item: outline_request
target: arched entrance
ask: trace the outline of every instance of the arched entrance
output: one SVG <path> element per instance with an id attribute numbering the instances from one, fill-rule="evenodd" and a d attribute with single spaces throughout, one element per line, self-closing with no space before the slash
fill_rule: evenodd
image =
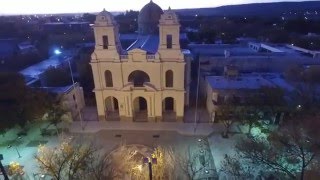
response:
<path id="1" fill-rule="evenodd" d="M 112 121 L 116 121 L 120 120 L 119 111 L 119 106 L 118 101 L 115 97 L 109 96 L 111 97 L 106 98 L 105 103 L 106 119 L 107 120 Z"/>
<path id="2" fill-rule="evenodd" d="M 168 97 L 163 100 L 163 111 L 162 115 L 163 121 L 168 121 L 168 122 L 172 121 L 176 121 L 176 120 L 175 103 L 174 98 L 170 97 Z"/>
<path id="3" fill-rule="evenodd" d="M 133 83 L 135 87 L 143 87 L 143 84 L 146 82 L 150 82 L 150 78 L 148 74 L 143 71 L 137 70 L 135 71 L 133 71 L 128 77 L 128 82 L 132 82 Z"/>
<path id="4" fill-rule="evenodd" d="M 134 118 L 133 120 L 137 122 L 144 122 L 148 121 L 148 109 L 147 100 L 143 97 L 136 97 L 133 102 L 133 114 Z"/>

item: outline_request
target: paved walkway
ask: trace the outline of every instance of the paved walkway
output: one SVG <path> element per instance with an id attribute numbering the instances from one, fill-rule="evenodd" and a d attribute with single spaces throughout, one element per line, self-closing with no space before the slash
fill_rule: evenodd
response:
<path id="1" fill-rule="evenodd" d="M 77 121 L 73 122 L 70 128 L 70 131 L 76 133 L 95 133 L 101 130 L 136 130 L 165 131 L 175 131 L 183 135 L 194 135 L 207 136 L 213 133 L 219 133 L 223 132 L 224 128 L 223 124 L 215 124 L 209 123 L 209 116 L 204 108 L 199 108 L 198 113 L 198 122 L 195 127 L 194 119 L 195 111 L 194 107 L 186 109 L 184 120 L 187 123 L 179 122 L 136 122 L 114 121 L 98 121 L 96 107 L 85 107 L 82 112 L 83 122 Z"/>
<path id="2" fill-rule="evenodd" d="M 81 122 L 77 121 L 78 122 L 73 122 L 70 128 L 70 132 L 75 133 L 95 133 L 101 130 L 135 130 L 139 131 L 139 130 L 162 131 L 175 131 L 183 135 L 188 135 L 207 136 L 213 133 L 221 133 L 224 129 L 224 125 L 220 124 L 200 123 L 196 125 L 196 127 L 194 123 L 170 122 L 156 122 L 158 123 L 151 122 L 141 123 L 137 122 L 109 121 L 84 121 L 81 127 Z"/>

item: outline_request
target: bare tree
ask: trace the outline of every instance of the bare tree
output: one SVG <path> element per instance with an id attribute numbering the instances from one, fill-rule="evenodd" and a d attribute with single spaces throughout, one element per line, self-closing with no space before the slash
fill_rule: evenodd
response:
<path id="1" fill-rule="evenodd" d="M 113 166 L 112 172 L 112 176 L 119 179 L 124 179 L 126 175 L 127 176 L 132 174 L 136 174 L 136 176 L 142 176 L 142 175 L 137 167 L 137 166 L 142 164 L 142 158 L 135 147 L 133 146 L 126 146 L 125 144 L 121 144 L 121 145 L 112 152 L 111 152 L 109 161 L 110 161 L 112 168 Z"/>
<path id="2" fill-rule="evenodd" d="M 231 126 L 234 122 L 234 120 L 232 116 L 232 107 L 229 105 L 223 105 L 219 106 L 219 107 L 217 111 L 218 116 L 219 114 L 219 119 L 223 124 L 225 128 L 225 131 L 223 133 L 223 137 L 226 137 L 227 139 L 230 129 Z"/>
<path id="3" fill-rule="evenodd" d="M 188 180 L 194 180 L 199 172 L 203 171 L 205 167 L 206 166 L 202 166 L 199 162 L 199 154 L 191 154 L 189 149 L 185 154 L 184 156 L 180 156 L 178 159 L 178 161 L 180 168 L 185 176 L 186 176 Z"/>
<path id="4" fill-rule="evenodd" d="M 97 155 L 96 159 L 90 162 L 89 162 L 88 166 L 89 172 L 88 177 L 89 177 L 94 180 L 99 180 L 112 179 L 116 178 L 112 175 L 114 175 L 114 168 L 112 165 L 111 157 L 110 153 L 101 153 L 101 155 Z"/>
<path id="5" fill-rule="evenodd" d="M 248 136 L 251 136 L 252 134 L 252 128 L 257 127 L 261 128 L 259 129 L 264 129 L 263 127 L 262 116 L 262 112 L 258 107 L 254 106 L 246 106 L 242 108 L 238 111 L 239 113 L 239 115 L 238 115 L 240 123 L 241 123 L 248 126 L 248 133 L 247 131 Z"/>
<path id="6" fill-rule="evenodd" d="M 269 135 L 268 139 L 254 137 L 242 139 L 236 146 L 236 149 L 241 160 L 249 162 L 254 165 L 261 167 L 262 171 L 266 171 L 284 174 L 286 178 L 296 179 L 300 178 L 302 180 L 304 179 L 306 171 L 314 167 L 319 167 L 319 161 L 320 150 L 318 136 L 319 138 L 319 133 L 317 129 L 319 124 L 318 117 L 308 117 L 293 119 Z"/>
<path id="7" fill-rule="evenodd" d="M 176 163 L 176 159 L 174 154 L 172 148 L 169 147 L 165 148 L 161 146 L 158 146 L 154 151 L 152 155 L 152 158 L 156 158 L 157 159 L 157 163 L 153 165 L 154 167 L 153 176 L 154 174 L 155 179 L 174 179 L 174 174 L 176 174 L 175 169 Z"/>
<path id="8" fill-rule="evenodd" d="M 103 167 L 111 167 L 106 165 L 106 161 L 104 161 L 103 156 L 99 156 L 97 148 L 93 144 L 85 145 L 82 144 L 80 145 L 73 143 L 68 139 L 64 139 L 58 146 L 53 148 L 49 147 L 43 145 L 39 146 L 38 153 L 34 156 L 37 162 L 42 173 L 47 174 L 57 180 L 65 179 L 69 180 L 78 179 L 82 179 L 92 174 L 97 175 L 98 173 L 102 174 L 105 173 Z M 93 177 L 98 179 L 96 175 Z M 103 172 L 97 172 L 101 170 Z M 92 176 L 89 177 L 92 178 Z"/>
<path id="9" fill-rule="evenodd" d="M 234 105 L 232 102 L 225 102 L 227 103 L 218 107 L 217 113 L 219 117 L 219 119 L 223 124 L 225 126 L 225 130 L 223 133 L 223 137 L 228 138 L 229 133 L 231 128 L 233 124 L 241 119 L 241 115 L 243 115 L 243 109 L 245 109 L 241 106 Z"/>
<path id="10" fill-rule="evenodd" d="M 244 180 L 252 178 L 252 174 L 251 173 L 252 167 L 248 166 L 245 167 L 239 160 L 239 158 L 234 156 L 225 155 L 225 157 L 223 161 L 221 163 L 221 167 L 220 171 L 224 173 L 229 177 L 234 177 L 235 179 Z"/>

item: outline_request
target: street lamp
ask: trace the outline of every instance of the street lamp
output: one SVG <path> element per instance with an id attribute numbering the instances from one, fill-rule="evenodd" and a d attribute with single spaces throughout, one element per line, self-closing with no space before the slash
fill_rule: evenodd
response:
<path id="1" fill-rule="evenodd" d="M 3 177 L 4 175 L 4 180 L 9 180 L 9 179 L 3 166 L 1 161 L 3 160 L 3 156 L 4 155 L 0 154 L 0 169 L 2 173 Z"/>
<path id="2" fill-rule="evenodd" d="M 73 87 L 74 92 L 76 93 L 75 82 L 73 76 L 73 72 L 71 66 L 70 60 L 68 59 L 67 59 L 71 75 L 71 76 Z M 83 131 L 84 130 L 83 121 L 79 106 L 75 107 L 77 108 L 80 120 L 80 124 Z M 77 98 L 77 97 L 76 95 L 74 99 L 76 104 L 78 105 Z"/>
<path id="3" fill-rule="evenodd" d="M 198 107 L 199 91 L 199 87 L 200 83 L 199 85 L 200 79 L 200 57 L 198 57 L 198 74 L 197 83 L 196 98 L 196 105 L 194 121 L 194 134 L 196 131 L 197 126 L 198 112 Z"/>
<path id="4" fill-rule="evenodd" d="M 151 158 L 151 160 L 150 162 L 150 158 L 143 158 L 143 162 L 144 164 L 148 164 L 149 172 L 149 180 L 152 180 L 152 164 L 157 164 L 157 158 Z"/>
<path id="5" fill-rule="evenodd" d="M 75 82 L 73 77 L 73 73 L 70 60 L 69 58 L 65 59 L 67 60 L 70 71 L 71 78 L 73 86 L 73 89 L 76 94 Z M 78 106 L 75 108 L 77 108 L 80 120 L 80 125 L 82 129 L 83 130 L 84 130 L 83 121 L 81 113 L 79 108 Z M 57 49 L 55 49 L 54 52 L 54 54 L 58 55 L 62 54 L 61 50 Z M 76 95 L 74 99 L 76 104 L 77 105 L 78 105 L 77 99 Z"/>
<path id="6" fill-rule="evenodd" d="M 63 53 L 58 49 L 55 49 L 54 52 L 55 55 L 59 55 Z"/>
<path id="7" fill-rule="evenodd" d="M 19 152 L 16 146 L 15 145 L 15 149 L 17 153 L 19 158 L 21 158 L 22 157 Z"/>
<path id="8" fill-rule="evenodd" d="M 14 147 L 17 153 L 19 158 L 21 158 L 22 157 L 19 151 L 18 150 L 17 146 L 15 145 Z M 17 139 L 21 139 L 20 135 L 19 137 L 15 139 L 15 143 L 17 143 Z M 12 147 L 12 145 L 8 145 L 7 147 L 8 149 Z"/>

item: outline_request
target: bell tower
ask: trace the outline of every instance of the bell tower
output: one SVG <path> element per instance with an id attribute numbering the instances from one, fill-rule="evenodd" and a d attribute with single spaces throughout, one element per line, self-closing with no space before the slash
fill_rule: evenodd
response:
<path id="1" fill-rule="evenodd" d="M 94 26 L 95 45 L 95 51 L 93 55 L 92 60 L 105 61 L 112 61 L 119 60 L 119 56 L 121 53 L 122 49 L 121 44 L 119 38 L 118 26 L 113 17 L 111 13 L 110 13 L 105 10 L 102 11 L 102 12 L 97 15 L 96 20 Z M 96 57 L 93 56 L 95 55 Z"/>
<path id="2" fill-rule="evenodd" d="M 179 20 L 176 14 L 173 12 L 169 6 L 169 9 L 162 14 L 159 23 L 159 36 L 160 40 L 159 45 L 159 52 L 161 59 L 179 59 L 184 60 L 183 55 L 181 52 L 180 45 L 180 25 Z"/>

